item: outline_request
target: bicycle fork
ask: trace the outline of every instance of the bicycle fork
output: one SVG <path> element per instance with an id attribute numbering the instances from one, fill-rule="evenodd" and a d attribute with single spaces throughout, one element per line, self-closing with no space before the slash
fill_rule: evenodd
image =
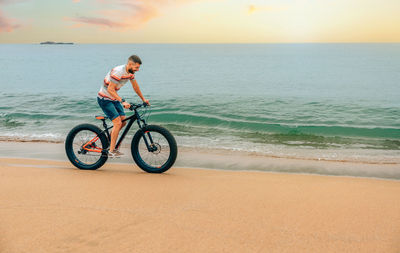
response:
<path id="1" fill-rule="evenodd" d="M 143 134 L 142 132 L 143 139 L 147 148 L 148 151 L 151 152 L 157 151 L 157 147 L 154 144 L 154 142 L 149 131 L 144 131 L 142 130 Z M 140 120 L 137 121 L 137 123 L 139 127 L 139 129 L 142 129 L 142 127 L 140 123 L 141 121 L 144 125 L 145 128 L 147 125 L 145 121 L 140 119 Z M 148 138 L 147 140 L 146 136 L 147 134 Z M 150 140 L 150 144 L 149 146 L 149 142 Z"/>
<path id="2" fill-rule="evenodd" d="M 143 139 L 146 145 L 148 151 L 151 152 L 157 151 L 157 146 L 155 145 L 154 144 L 153 140 L 149 131 L 145 131 L 143 134 Z M 146 137 L 146 136 L 147 134 L 149 141 L 150 139 L 150 146 L 148 141 Z"/>

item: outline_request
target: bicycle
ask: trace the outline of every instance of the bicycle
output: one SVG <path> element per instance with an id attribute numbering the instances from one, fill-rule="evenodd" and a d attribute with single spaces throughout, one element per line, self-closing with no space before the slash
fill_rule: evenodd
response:
<path id="1" fill-rule="evenodd" d="M 130 104 L 129 110 L 134 111 L 134 114 L 124 119 L 123 122 L 129 121 L 117 142 L 115 148 L 118 149 L 135 120 L 139 127 L 132 140 L 131 145 L 131 154 L 136 164 L 143 170 L 149 173 L 162 173 L 171 168 L 175 161 L 177 156 L 177 145 L 175 139 L 171 133 L 163 127 L 156 125 L 147 125 L 145 118 L 143 116 L 147 111 L 142 114 L 138 113 L 139 108 L 148 106 L 144 103 L 142 104 Z M 104 130 L 101 129 L 95 125 L 89 124 L 82 124 L 78 125 L 71 130 L 67 136 L 65 143 L 66 154 L 71 163 L 76 167 L 83 170 L 95 170 L 104 165 L 108 158 L 108 153 L 111 139 L 109 130 L 114 126 L 108 127 L 106 122 L 107 116 L 95 116 L 95 118 L 102 121 Z"/>

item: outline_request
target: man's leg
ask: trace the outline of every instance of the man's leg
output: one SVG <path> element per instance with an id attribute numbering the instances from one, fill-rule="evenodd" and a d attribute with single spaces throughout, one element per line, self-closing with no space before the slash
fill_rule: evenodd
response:
<path id="1" fill-rule="evenodd" d="M 126 117 L 125 115 L 122 115 L 120 116 L 121 120 L 122 124 L 121 129 L 127 124 L 125 120 L 125 122 L 122 122 Z"/>
<path id="2" fill-rule="evenodd" d="M 122 128 L 126 125 L 126 122 L 122 122 L 126 117 L 127 116 L 122 115 L 120 116 L 122 124 L 121 125 L 119 132 L 123 129 Z M 114 151 L 115 149 L 119 150 L 119 146 L 118 148 L 114 147 Z M 115 142 L 117 139 L 116 137 Z M 118 138 L 118 135 L 117 136 Z"/>
<path id="3" fill-rule="evenodd" d="M 122 126 L 121 117 L 119 116 L 113 120 L 112 121 L 114 126 L 111 132 L 111 137 L 110 150 L 109 150 L 110 152 L 114 151 L 115 147 L 119 132 Z"/>
<path id="4" fill-rule="evenodd" d="M 124 111 L 124 109 L 121 103 L 117 102 L 115 102 L 114 105 L 115 105 L 115 109 L 116 109 L 121 119 L 121 121 L 123 121 L 126 117 Z M 122 126 L 121 129 L 126 125 L 126 122 L 122 122 Z"/>

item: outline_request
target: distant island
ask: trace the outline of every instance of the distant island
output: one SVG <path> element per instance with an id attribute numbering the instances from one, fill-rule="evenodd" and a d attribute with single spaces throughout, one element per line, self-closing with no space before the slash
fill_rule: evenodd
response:
<path id="1" fill-rule="evenodd" d="M 60 42 L 46 41 L 47 42 L 42 42 L 39 44 L 44 45 L 51 44 L 51 45 L 55 44 L 59 45 L 60 44 L 65 45 L 63 44 L 72 45 L 75 43 L 69 42 Z"/>

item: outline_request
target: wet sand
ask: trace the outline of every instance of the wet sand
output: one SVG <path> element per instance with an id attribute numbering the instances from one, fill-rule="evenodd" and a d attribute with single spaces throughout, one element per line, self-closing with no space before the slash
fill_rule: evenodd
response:
<path id="1" fill-rule="evenodd" d="M 158 175 L 144 173 L 133 164 L 108 163 L 98 171 L 82 171 L 74 168 L 69 162 L 63 161 L 10 158 L 0 158 L 0 252 L 400 252 L 400 181 L 364 178 L 276 173 L 249 171 L 232 171 L 180 168 L 173 168 L 166 173 Z"/>
<path id="2" fill-rule="evenodd" d="M 316 159 L 277 157 L 259 153 L 227 150 L 219 149 L 212 149 L 179 147 L 179 153 L 175 165 L 176 167 L 191 168 L 203 168 L 223 170 L 250 171 L 254 170 L 259 171 L 291 173 L 301 173 L 342 176 L 368 177 L 400 180 L 400 157 L 392 161 L 383 158 L 381 162 L 356 161 Z M 67 161 L 64 145 L 63 143 L 33 142 L 18 142 L 0 141 L 0 158 L 4 157 L 44 159 Z M 129 147 L 122 147 L 122 150 L 126 155 L 121 158 L 114 161 L 107 161 L 107 163 L 114 163 L 115 162 L 133 164 L 133 160 L 130 151 Z"/>

